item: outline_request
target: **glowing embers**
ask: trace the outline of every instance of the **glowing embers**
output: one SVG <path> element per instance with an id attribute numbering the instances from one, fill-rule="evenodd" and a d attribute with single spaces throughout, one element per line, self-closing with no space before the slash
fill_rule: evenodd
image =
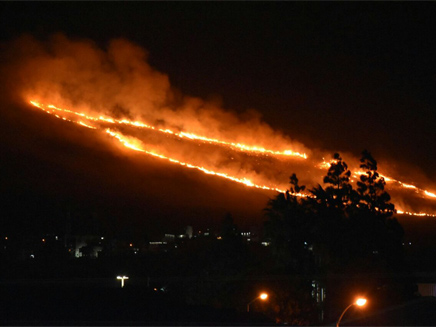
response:
<path id="1" fill-rule="evenodd" d="M 201 142 L 191 143 L 196 147 L 201 145 L 204 146 L 224 145 L 223 149 L 230 152 L 238 149 L 240 154 L 249 155 L 249 153 L 256 153 L 260 155 L 252 158 L 264 158 L 258 162 L 262 167 L 262 171 L 268 171 L 268 166 L 265 167 L 265 163 L 272 158 L 261 154 L 281 154 L 281 152 L 276 152 L 258 147 L 250 147 L 237 143 L 228 143 L 184 132 L 177 133 L 167 129 L 159 129 L 137 121 L 121 120 L 100 116 L 96 117 L 73 111 L 59 108 L 52 105 L 47 106 L 31 100 L 32 105 L 60 119 L 78 124 L 78 125 L 102 131 L 121 142 L 126 148 L 146 154 L 185 167 L 201 171 L 206 174 L 212 175 L 236 182 L 246 186 L 260 189 L 281 192 L 285 192 L 285 189 L 279 188 L 271 185 L 281 185 L 280 183 L 270 182 L 275 179 L 275 175 L 266 179 L 261 178 L 257 175 L 247 174 L 242 170 L 225 170 L 219 165 L 212 165 L 202 160 L 195 161 L 191 151 L 188 156 L 182 156 L 178 159 L 176 153 L 164 147 L 156 148 L 146 145 L 138 137 L 127 136 L 121 130 L 128 128 L 123 126 L 139 127 L 163 133 L 169 136 L 176 136 L 177 138 L 170 138 L 179 143 L 181 139 L 187 139 Z M 413 185 L 404 183 L 380 174 L 388 183 L 397 183 L 406 189 L 412 190 L 433 199 L 436 198 L 435 194 L 425 190 L 422 190 Z M 398 210 L 398 214 L 403 214 L 419 216 L 427 216 L 436 217 L 436 215 Z M 328 168 L 334 161 L 328 162 L 324 161 L 316 166 L 317 168 L 324 169 Z M 361 171 L 354 171 L 354 176 L 358 176 L 366 173 Z M 108 124 L 113 125 L 115 128 L 108 128 Z M 301 161 L 302 164 L 311 164 L 305 161 Z M 246 147 L 250 150 L 240 151 Z M 135 136 L 140 132 L 136 129 Z M 297 196 L 308 196 L 301 194 L 297 194 Z M 290 155 L 291 152 L 283 151 Z M 189 164 L 185 158 L 189 158 Z M 144 130 L 142 133 L 149 133 Z M 302 159 L 307 157 L 302 155 Z"/>
<path id="2" fill-rule="evenodd" d="M 406 211 L 401 210 L 397 210 L 397 214 L 408 215 L 412 216 L 429 217 L 436 217 L 436 215 L 435 214 L 421 213 L 417 213 Z"/>
<path id="3" fill-rule="evenodd" d="M 173 135 L 180 138 L 187 138 L 193 140 L 217 144 L 233 148 L 242 151 L 251 152 L 269 155 L 290 156 L 305 159 L 307 159 L 307 154 L 291 150 L 275 151 L 259 146 L 246 145 L 241 143 L 229 142 L 212 138 L 197 135 L 193 133 L 185 132 L 176 132 L 169 129 L 162 129 L 137 121 L 132 121 L 125 119 L 119 120 L 108 117 L 101 116 L 97 117 L 87 115 L 67 109 L 63 109 L 50 104 L 51 105 L 46 105 L 33 101 L 28 101 L 33 105 L 49 113 L 54 113 L 48 109 L 50 109 L 59 111 L 65 113 L 76 115 L 92 121 L 97 121 L 115 124 L 123 124 L 141 128 L 145 128 Z M 85 123 L 81 124 L 88 127 Z"/>
<path id="4" fill-rule="evenodd" d="M 386 183 L 396 183 L 400 186 L 406 189 L 415 190 L 415 192 L 419 193 L 426 196 L 430 198 L 436 198 L 436 194 L 433 193 L 423 189 L 418 188 L 417 186 L 410 184 L 404 183 L 391 177 L 389 177 L 380 173 L 378 175 L 384 179 Z M 316 166 L 317 168 L 322 169 L 328 169 L 334 162 L 335 164 L 335 160 L 331 160 L 330 162 L 326 162 L 324 158 L 323 161 L 317 165 Z M 355 178 L 359 178 L 362 175 L 366 175 L 366 171 L 354 170 L 352 173 Z"/>
<path id="5" fill-rule="evenodd" d="M 139 139 L 130 136 L 126 136 L 122 133 L 108 128 L 103 128 L 101 123 L 122 124 L 123 121 L 117 121 L 113 119 L 107 118 L 101 116 L 97 118 L 69 110 L 64 110 L 51 105 L 46 106 L 31 100 L 31 104 L 52 115 L 58 118 L 78 124 L 85 127 L 103 130 L 108 134 L 115 138 L 127 148 L 152 156 L 172 162 L 188 168 L 195 169 L 207 174 L 217 176 L 255 188 L 280 192 L 285 192 L 285 190 L 255 183 L 251 180 L 245 177 L 240 177 L 233 176 L 227 173 L 221 172 L 206 168 L 206 167 L 190 163 L 167 156 L 157 152 L 144 149 L 143 144 Z M 75 115 L 100 123 L 98 128 L 93 126 L 89 126 L 85 124 L 80 120 L 74 121 L 58 115 L 56 112 L 62 112 L 65 114 Z M 133 122 L 129 125 L 139 126 L 138 125 L 142 124 L 141 127 L 145 126 L 144 124 L 137 122 Z M 159 130 L 166 133 L 173 134 L 173 131 L 163 130 Z M 151 128 L 155 130 L 152 126 Z"/>
<path id="6" fill-rule="evenodd" d="M 436 194 L 429 192 L 425 190 L 424 193 L 428 196 L 434 198 L 436 198 Z"/>
<path id="7" fill-rule="evenodd" d="M 281 190 L 277 188 L 265 186 L 266 185 L 258 185 L 254 183 L 250 180 L 246 178 L 239 178 L 223 173 L 210 170 L 204 167 L 198 166 L 175 159 L 150 151 L 143 149 L 140 145 L 140 141 L 130 137 L 125 136 L 109 129 L 106 129 L 106 133 L 107 133 L 115 138 L 119 141 L 126 147 L 133 150 L 145 153 L 146 154 L 178 164 L 185 167 L 198 170 L 210 175 L 214 175 L 220 177 L 255 188 L 280 192 L 285 192 L 285 190 Z M 304 195 L 299 194 L 300 197 Z"/>

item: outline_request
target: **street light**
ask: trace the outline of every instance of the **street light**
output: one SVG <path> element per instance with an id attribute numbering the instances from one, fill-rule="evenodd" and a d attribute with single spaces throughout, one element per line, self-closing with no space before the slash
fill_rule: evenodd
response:
<path id="1" fill-rule="evenodd" d="M 250 304 L 259 299 L 264 301 L 265 300 L 268 298 L 268 294 L 266 293 L 262 293 L 257 297 L 255 298 L 247 304 L 247 312 L 249 312 Z"/>
<path id="2" fill-rule="evenodd" d="M 352 303 L 348 306 L 345 309 L 342 313 L 336 325 L 336 327 L 339 327 L 340 322 L 343 317 L 345 313 L 351 306 L 356 305 L 360 307 L 365 305 L 367 301 L 365 298 L 359 298 L 354 302 Z"/>
<path id="3" fill-rule="evenodd" d="M 129 279 L 129 277 L 125 276 L 117 276 L 117 279 L 121 281 L 121 288 L 125 287 L 124 286 L 124 280 Z"/>

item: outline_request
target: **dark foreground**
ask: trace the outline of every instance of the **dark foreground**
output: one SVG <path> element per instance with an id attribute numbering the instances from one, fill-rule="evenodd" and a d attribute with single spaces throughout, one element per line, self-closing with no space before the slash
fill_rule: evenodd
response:
<path id="1" fill-rule="evenodd" d="M 122 290 L 116 281 L 103 279 L 102 280 L 74 281 L 57 281 L 53 280 L 37 281 L 10 281 L 0 283 L 0 288 L 1 325 L 272 325 L 273 323 L 261 314 L 225 309 L 187 305 L 172 299 L 164 292 L 141 285 L 127 284 Z"/>

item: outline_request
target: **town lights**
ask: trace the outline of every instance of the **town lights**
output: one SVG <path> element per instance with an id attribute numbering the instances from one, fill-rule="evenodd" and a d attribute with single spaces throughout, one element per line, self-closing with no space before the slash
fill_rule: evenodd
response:
<path id="1" fill-rule="evenodd" d="M 259 299 L 264 301 L 268 298 L 268 294 L 266 293 L 262 293 L 257 297 L 255 298 L 247 304 L 247 312 L 249 312 L 250 308 L 250 304 Z"/>
<path id="2" fill-rule="evenodd" d="M 360 307 L 364 306 L 367 302 L 368 301 L 364 298 L 359 298 L 354 302 L 352 303 L 348 306 L 345 309 L 342 313 L 336 325 L 336 327 L 339 327 L 340 322 L 343 317 L 345 313 L 351 306 L 356 305 Z"/>
<path id="3" fill-rule="evenodd" d="M 124 280 L 129 279 L 129 277 L 125 276 L 117 276 L 117 280 L 120 280 L 121 282 L 121 288 L 125 287 L 124 286 Z"/>

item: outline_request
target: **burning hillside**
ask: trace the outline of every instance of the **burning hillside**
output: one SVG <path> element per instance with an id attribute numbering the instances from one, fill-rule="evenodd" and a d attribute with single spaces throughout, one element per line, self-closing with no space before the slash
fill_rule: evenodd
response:
<path id="1" fill-rule="evenodd" d="M 288 176 L 295 171 L 302 182 L 310 187 L 320 182 L 330 164 L 327 153 L 317 150 L 311 150 L 262 122 L 259 116 L 252 111 L 242 116 L 224 109 L 218 105 L 196 98 L 178 95 L 171 88 L 168 77 L 152 68 L 147 62 L 147 53 L 142 49 L 124 40 L 112 40 L 106 51 L 87 40 L 70 40 L 61 35 L 57 35 L 47 42 L 40 42 L 26 36 L 12 43 L 9 50 L 9 64 L 5 69 L 20 100 L 64 121 L 66 128 L 72 123 L 107 134 L 109 142 L 116 142 L 133 151 L 191 169 L 251 187 L 272 191 L 284 192 L 288 186 Z M 385 166 L 380 168 L 399 213 L 422 215 L 433 215 L 436 201 L 436 193 L 408 180 L 404 182 L 387 175 Z M 361 173 L 357 159 L 344 157 L 353 173 L 352 178 L 356 181 Z"/>

